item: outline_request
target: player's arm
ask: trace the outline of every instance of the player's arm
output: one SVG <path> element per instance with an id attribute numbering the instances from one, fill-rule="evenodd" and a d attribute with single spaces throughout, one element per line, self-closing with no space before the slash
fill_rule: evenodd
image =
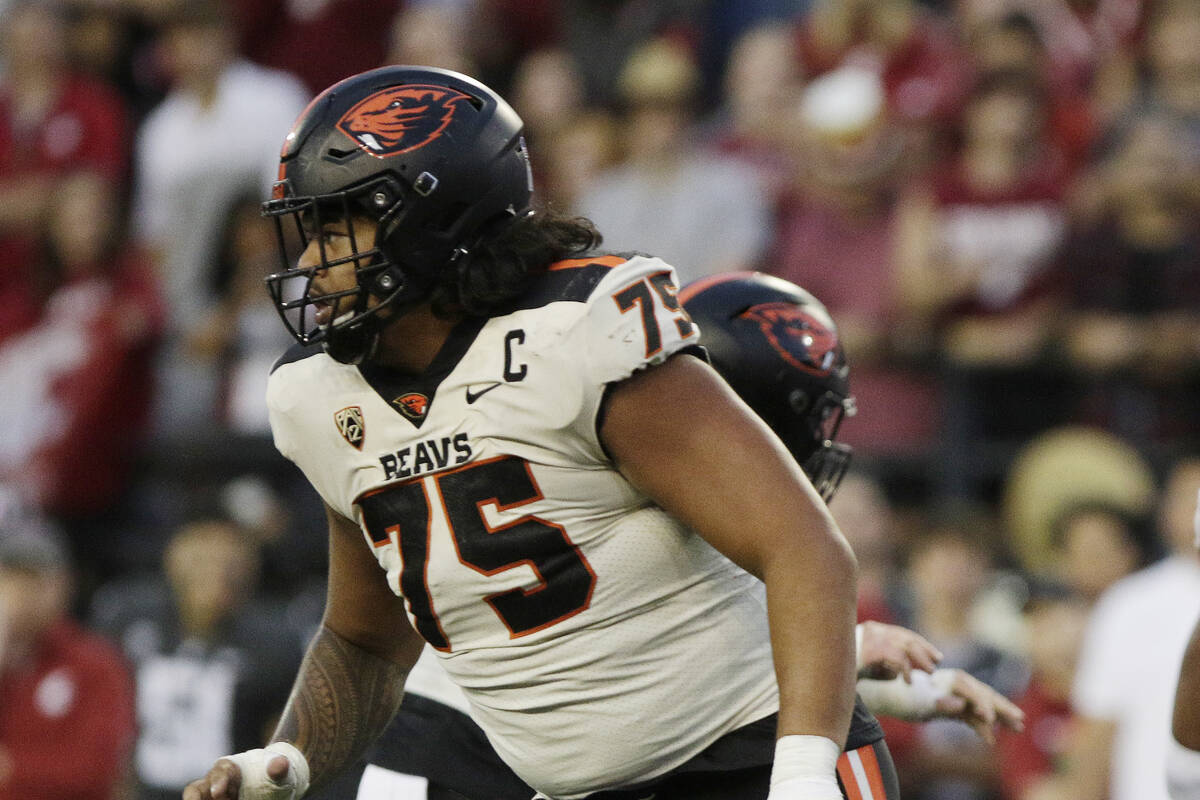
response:
<path id="1" fill-rule="evenodd" d="M 603 443 L 624 475 L 672 515 L 684 522 L 726 556 L 766 583 L 770 630 L 780 693 L 779 735 L 804 734 L 835 742 L 834 761 L 847 735 L 854 700 L 856 560 L 826 508 L 788 451 L 706 363 L 682 354 L 612 386 L 600 432 Z"/>
<path id="2" fill-rule="evenodd" d="M 399 708 L 404 680 L 424 644 L 408 623 L 401 600 L 390 591 L 356 524 L 327 508 L 330 535 L 329 576 L 325 614 L 321 626 L 310 645 L 279 724 L 266 751 L 254 751 L 218 761 L 205 777 L 190 784 L 184 793 L 185 800 L 221 800 L 225 798 L 292 798 L 300 796 L 289 783 L 320 785 L 351 764 L 383 730 Z"/>

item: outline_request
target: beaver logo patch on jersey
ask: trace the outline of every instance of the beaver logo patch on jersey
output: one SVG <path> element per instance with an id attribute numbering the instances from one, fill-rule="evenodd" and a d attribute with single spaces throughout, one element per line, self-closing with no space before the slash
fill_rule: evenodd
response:
<path id="1" fill-rule="evenodd" d="M 365 428 L 361 406 L 350 406 L 335 412 L 334 419 L 339 432 L 348 443 L 361 451 L 365 438 Z"/>
<path id="2" fill-rule="evenodd" d="M 816 318 L 790 303 L 766 303 L 751 307 L 739 316 L 757 322 L 772 348 L 788 363 L 800 369 L 822 376 L 829 375 L 836 361 L 838 343 L 836 334 Z"/>
<path id="3" fill-rule="evenodd" d="M 442 86 L 411 84 L 387 88 L 365 98 L 344 114 L 337 124 L 338 129 L 353 139 L 363 150 L 375 157 L 384 158 L 410 152 L 426 145 L 440 137 L 453 118 L 459 101 L 469 99 L 468 95 Z"/>
<path id="4" fill-rule="evenodd" d="M 405 415 L 414 420 L 422 420 L 426 415 L 429 403 L 428 397 L 422 394 L 413 392 L 402 395 L 396 398 L 392 401 Z"/>

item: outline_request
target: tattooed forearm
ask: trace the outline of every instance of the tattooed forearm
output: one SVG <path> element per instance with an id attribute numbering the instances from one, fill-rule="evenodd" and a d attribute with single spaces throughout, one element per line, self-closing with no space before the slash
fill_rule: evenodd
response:
<path id="1" fill-rule="evenodd" d="M 332 778 L 349 765 L 382 732 L 399 707 L 407 669 L 366 651 L 323 626 L 309 648 L 273 739 L 291 742 L 305 754 L 309 762 L 312 784 L 316 786 Z"/>

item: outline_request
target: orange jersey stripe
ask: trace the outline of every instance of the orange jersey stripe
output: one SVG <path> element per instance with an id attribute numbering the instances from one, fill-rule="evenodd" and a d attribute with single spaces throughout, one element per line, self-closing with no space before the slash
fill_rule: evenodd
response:
<path id="1" fill-rule="evenodd" d="M 619 256 L 610 255 L 601 257 L 568 259 L 556 262 L 550 265 L 546 271 L 556 271 L 577 268 L 595 264 L 610 267 L 615 267 L 626 262 L 628 260 Z"/>

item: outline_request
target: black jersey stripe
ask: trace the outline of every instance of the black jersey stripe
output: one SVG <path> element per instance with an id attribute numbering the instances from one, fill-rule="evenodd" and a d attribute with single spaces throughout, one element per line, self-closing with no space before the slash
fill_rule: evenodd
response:
<path id="1" fill-rule="evenodd" d="M 319 343 L 306 345 L 297 343 L 289 348 L 274 364 L 271 369 L 272 374 L 282 366 L 290 363 L 294 363 L 319 354 L 323 352 L 323 349 Z"/>

